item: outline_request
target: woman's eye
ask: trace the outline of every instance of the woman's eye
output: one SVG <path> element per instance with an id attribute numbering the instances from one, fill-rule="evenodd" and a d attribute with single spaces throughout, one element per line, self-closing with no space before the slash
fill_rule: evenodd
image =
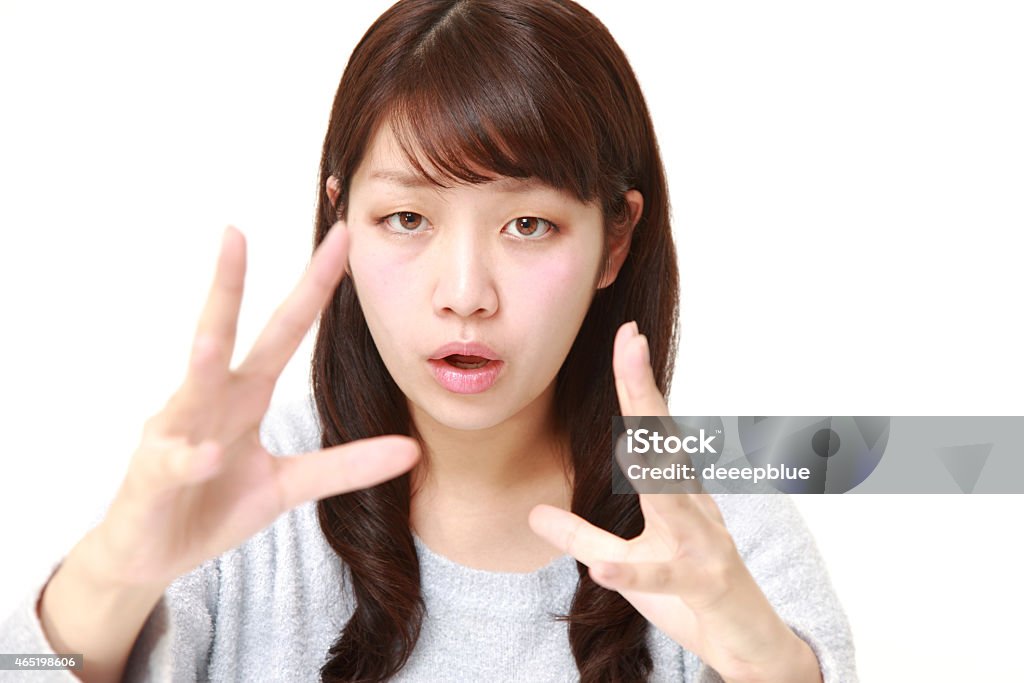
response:
<path id="1" fill-rule="evenodd" d="M 535 217 L 520 217 L 511 221 L 505 226 L 511 229 L 514 235 L 521 237 L 532 238 L 536 239 L 541 237 L 551 230 L 556 229 L 551 222 L 541 218 Z"/>
<path id="2" fill-rule="evenodd" d="M 385 217 L 381 222 L 384 222 L 396 232 L 407 232 L 405 233 L 420 232 L 419 228 L 428 223 L 422 215 L 412 212 L 396 212 Z"/>

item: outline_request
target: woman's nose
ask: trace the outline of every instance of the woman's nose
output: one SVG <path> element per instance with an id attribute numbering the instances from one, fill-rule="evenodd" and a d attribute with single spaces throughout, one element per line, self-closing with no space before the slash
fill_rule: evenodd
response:
<path id="1" fill-rule="evenodd" d="M 441 316 L 450 312 L 462 317 L 478 316 L 489 317 L 497 311 L 498 297 L 491 256 L 487 250 L 484 237 L 478 229 L 452 229 L 432 245 L 437 250 L 431 255 L 435 268 L 435 286 L 433 294 L 433 308 Z"/>

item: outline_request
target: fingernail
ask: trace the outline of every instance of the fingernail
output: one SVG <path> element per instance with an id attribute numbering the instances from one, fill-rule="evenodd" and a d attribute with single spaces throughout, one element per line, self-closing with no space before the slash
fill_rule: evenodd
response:
<path id="1" fill-rule="evenodd" d="M 630 322 L 631 330 L 631 337 L 636 337 L 639 333 L 638 326 L 637 322 L 634 320 Z"/>
<path id="2" fill-rule="evenodd" d="M 650 352 L 648 338 L 644 335 L 639 335 L 642 340 L 642 345 L 643 353 L 642 351 L 643 365 L 650 365 Z"/>

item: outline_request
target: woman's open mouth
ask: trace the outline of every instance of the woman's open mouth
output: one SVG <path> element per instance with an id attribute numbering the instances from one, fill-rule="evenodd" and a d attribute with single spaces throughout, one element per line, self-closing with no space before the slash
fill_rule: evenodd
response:
<path id="1" fill-rule="evenodd" d="M 439 359 L 429 359 L 428 362 L 438 383 L 450 392 L 462 394 L 473 394 L 485 391 L 495 383 L 504 365 L 503 361 L 486 358 L 480 356 L 456 354 L 451 354 Z"/>

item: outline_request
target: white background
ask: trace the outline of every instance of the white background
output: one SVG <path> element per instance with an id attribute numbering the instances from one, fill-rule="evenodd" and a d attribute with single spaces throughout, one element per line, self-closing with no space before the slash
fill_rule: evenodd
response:
<path id="1" fill-rule="evenodd" d="M 676 415 L 1024 415 L 1024 328 L 1019 310 L 1024 284 L 1024 127 L 1024 19 L 1015 2 L 729 2 L 676 4 L 593 0 L 583 3 L 603 20 L 625 49 L 647 94 L 669 176 L 681 262 L 683 339 L 671 406 Z M 3 570 L 0 611 L 5 614 L 92 523 L 115 489 L 146 417 L 157 410 L 179 382 L 224 225 L 239 225 L 250 241 L 250 266 L 238 347 L 243 352 L 308 262 L 319 153 L 332 99 L 346 60 L 362 33 L 389 2 L 336 3 L 148 6 L 6 2 L 0 5 L 0 280 L 3 322 L 0 387 L 3 446 L 0 492 Z M 1021 680 L 1021 520 L 1024 496 L 806 496 L 798 499 L 851 619 L 863 681 Z M 280 384 L 274 401 L 303 393 L 309 339 Z"/>

